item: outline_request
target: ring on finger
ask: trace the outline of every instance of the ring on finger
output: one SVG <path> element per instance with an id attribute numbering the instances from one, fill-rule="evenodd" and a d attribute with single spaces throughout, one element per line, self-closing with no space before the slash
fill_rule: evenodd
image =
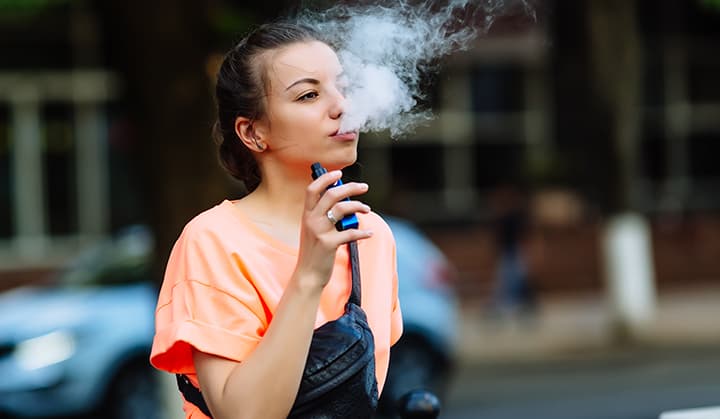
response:
<path id="1" fill-rule="evenodd" d="M 337 219 L 334 214 L 332 208 L 327 211 L 326 216 L 330 221 L 333 225 L 337 224 L 340 220 Z"/>

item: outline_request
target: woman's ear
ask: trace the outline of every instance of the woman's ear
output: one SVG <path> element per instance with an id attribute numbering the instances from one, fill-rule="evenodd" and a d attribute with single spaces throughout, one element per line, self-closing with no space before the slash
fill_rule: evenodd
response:
<path id="1" fill-rule="evenodd" d="M 235 132 L 242 143 L 252 151 L 259 152 L 264 151 L 266 147 L 262 139 L 255 130 L 253 121 L 245 117 L 236 117 L 235 124 Z"/>

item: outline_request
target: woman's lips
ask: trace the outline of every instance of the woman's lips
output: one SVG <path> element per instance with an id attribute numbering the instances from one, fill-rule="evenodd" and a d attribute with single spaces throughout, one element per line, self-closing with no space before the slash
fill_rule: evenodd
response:
<path id="1" fill-rule="evenodd" d="M 331 136 L 332 139 L 340 141 L 353 141 L 357 139 L 357 133 L 355 132 L 347 132 L 343 133 L 336 133 L 332 135 Z"/>

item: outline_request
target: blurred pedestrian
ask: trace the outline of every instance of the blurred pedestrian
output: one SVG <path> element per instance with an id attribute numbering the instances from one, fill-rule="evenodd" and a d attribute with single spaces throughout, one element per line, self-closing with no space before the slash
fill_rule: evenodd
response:
<path id="1" fill-rule="evenodd" d="M 327 417 L 338 417 L 332 409 L 347 409 L 344 413 L 369 417 L 373 408 L 386 376 L 390 346 L 400 338 L 402 323 L 398 300 L 394 240 L 386 223 L 363 202 L 344 199 L 366 193 L 367 184 L 351 182 L 331 188 L 341 177 L 341 169 L 356 162 L 358 132 L 338 132 L 346 103 L 337 81 L 342 69 L 334 50 L 310 28 L 279 22 L 260 26 L 228 52 L 220 68 L 216 88 L 219 152 L 222 164 L 232 176 L 244 182 L 250 193 L 238 200 L 226 200 L 189 221 L 176 243 L 169 260 L 156 311 L 156 333 L 150 359 L 154 367 L 179 375 L 186 417 L 300 417 L 295 400 L 316 365 L 306 360 L 319 336 L 313 330 L 344 316 L 353 281 L 346 244 L 358 241 L 362 279 L 362 307 L 373 336 L 362 335 L 363 345 L 374 345 L 374 362 L 330 394 Z M 358 229 L 337 230 L 336 221 L 355 212 L 359 221 Z M 310 167 L 316 160 L 330 171 L 312 181 Z M 353 330 L 329 337 L 331 346 L 353 338 Z"/>
<path id="2" fill-rule="evenodd" d="M 494 214 L 493 220 L 495 243 L 498 254 L 494 276 L 494 284 L 492 293 L 491 310 L 493 314 L 500 315 L 529 314 L 535 309 L 535 293 L 530 282 L 525 247 L 528 231 L 528 211 L 526 199 L 516 185 L 501 185 L 494 192 L 491 198 L 491 203 Z"/>

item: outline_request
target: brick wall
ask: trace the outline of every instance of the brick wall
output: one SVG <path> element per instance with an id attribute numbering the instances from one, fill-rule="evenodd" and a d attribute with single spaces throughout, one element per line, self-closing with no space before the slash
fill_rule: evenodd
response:
<path id="1" fill-rule="evenodd" d="M 574 292 L 603 291 L 603 270 L 600 243 L 601 225 L 589 223 L 558 227 L 533 228 L 524 246 L 531 275 L 531 284 L 540 292 Z M 653 253 L 657 285 L 660 292 L 664 290 L 711 283 L 720 284 L 720 216 L 695 216 L 681 220 L 667 219 L 656 219 L 651 222 Z M 497 253 L 491 230 L 486 225 L 460 229 L 425 229 L 429 236 L 446 254 L 458 270 L 457 288 L 463 296 L 486 297 L 492 286 Z"/>

